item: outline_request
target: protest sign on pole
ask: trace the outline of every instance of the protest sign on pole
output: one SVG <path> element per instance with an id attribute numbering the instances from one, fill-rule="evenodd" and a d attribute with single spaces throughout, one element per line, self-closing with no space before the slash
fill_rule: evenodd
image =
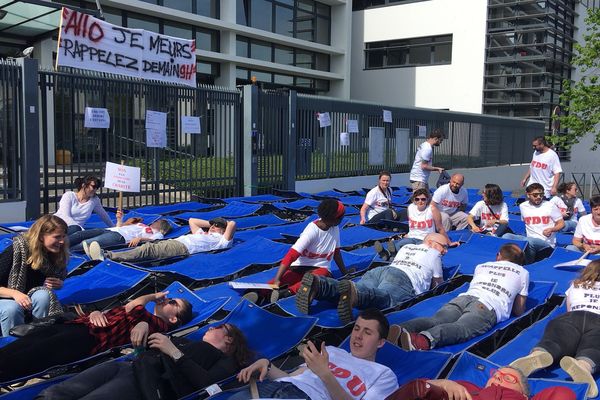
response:
<path id="1" fill-rule="evenodd" d="M 127 192 L 140 192 L 140 168 L 136 167 L 131 167 L 115 163 L 107 162 L 106 164 L 104 182 L 104 187 L 110 189 Z"/>

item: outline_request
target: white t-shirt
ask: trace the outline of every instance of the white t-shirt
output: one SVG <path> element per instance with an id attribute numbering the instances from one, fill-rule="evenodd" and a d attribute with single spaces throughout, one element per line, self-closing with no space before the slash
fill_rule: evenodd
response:
<path id="1" fill-rule="evenodd" d="M 233 240 L 227 240 L 222 234 L 215 232 L 206 232 L 199 228 L 195 234 L 187 234 L 174 239 L 175 240 L 181 242 L 187 249 L 190 255 L 195 253 L 223 249 L 231 246 Z"/>
<path id="2" fill-rule="evenodd" d="M 582 287 L 575 287 L 572 283 L 566 293 L 570 307 L 570 311 L 587 311 L 600 314 L 600 282 L 596 282 L 592 288 L 586 289 Z"/>
<path id="3" fill-rule="evenodd" d="M 391 190 L 387 189 L 388 194 L 384 194 L 380 188 L 376 186 L 368 192 L 365 198 L 365 204 L 369 205 L 367 213 L 367 220 L 369 220 L 378 214 L 384 211 L 389 208 L 390 204 L 391 196 Z"/>
<path id="4" fill-rule="evenodd" d="M 577 197 L 573 205 L 573 213 L 569 220 L 574 221 L 578 221 L 578 213 L 585 210 L 584 206 L 581 200 Z M 558 207 L 561 212 L 566 212 L 568 209 L 567 205 L 564 202 L 559 196 L 553 196 L 549 201 Z"/>
<path id="5" fill-rule="evenodd" d="M 344 390 L 354 399 L 373 400 L 383 400 L 398 388 L 398 383 L 395 374 L 387 367 L 372 361 L 365 360 L 355 357 L 346 351 L 332 346 L 325 346 L 329 356 L 329 367 L 336 379 Z M 333 400 L 322 380 L 307 367 L 300 375 L 280 378 L 275 380 L 281 382 L 289 382 L 305 393 L 313 400 Z"/>
<path id="6" fill-rule="evenodd" d="M 496 261 L 477 265 L 475 269 L 473 278 L 466 293 L 460 294 L 474 296 L 489 309 L 494 310 L 497 316 L 497 323 L 501 322 L 509 318 L 511 313 L 514 301 L 517 295 L 528 296 L 529 276 L 529 272 L 520 265 L 507 261 Z"/>
<path id="7" fill-rule="evenodd" d="M 440 252 L 423 244 L 417 245 L 408 244 L 401 248 L 389 266 L 398 268 L 405 272 L 412 283 L 413 289 L 417 295 L 422 293 L 430 289 L 432 278 L 439 278 L 443 277 L 442 265 Z"/>
<path id="8" fill-rule="evenodd" d="M 552 149 L 548 149 L 545 153 L 541 153 L 534 151 L 530 167 L 530 177 L 527 185 L 534 183 L 540 183 L 544 188 L 546 198 L 549 197 L 553 182 L 553 176 L 562 172 L 562 170 L 558 155 Z"/>
<path id="9" fill-rule="evenodd" d="M 298 239 L 292 247 L 295 250 L 300 253 L 300 257 L 291 264 L 294 266 L 310 266 L 330 269 L 331 261 L 336 249 L 340 247 L 340 235 L 338 226 L 331 227 L 326 231 L 320 229 L 315 222 L 308 224 Z"/>
<path id="10" fill-rule="evenodd" d="M 54 215 L 61 218 L 68 226 L 79 225 L 81 228 L 94 212 L 99 215 L 105 224 L 110 227 L 114 226 L 114 224 L 102 206 L 98 197 L 96 196 L 92 197 L 87 201 L 83 203 L 79 202 L 76 193 L 71 191 L 68 191 L 63 194 L 59 203 L 59 208 Z"/>
<path id="11" fill-rule="evenodd" d="M 412 168 L 411 169 L 409 180 L 427 183 L 428 182 L 431 171 L 422 169 L 421 164 L 424 162 L 431 164 L 433 151 L 432 145 L 426 141 L 421 144 L 417 150 Z"/>
<path id="12" fill-rule="evenodd" d="M 463 187 L 460 188 L 458 193 L 456 194 L 451 190 L 449 184 L 446 184 L 439 187 L 434 193 L 432 197 L 432 201 L 436 203 L 440 212 L 443 212 L 451 215 L 456 212 L 461 205 L 466 205 L 468 202 L 468 194 L 467 190 Z"/>
<path id="13" fill-rule="evenodd" d="M 480 218 L 480 228 L 486 228 L 487 221 L 492 220 L 503 220 L 508 221 L 509 218 L 507 205 L 504 201 L 499 205 L 492 205 L 488 207 L 482 199 L 476 203 L 470 211 L 469 214 L 473 216 L 475 219 Z M 488 227 L 493 233 L 494 233 L 493 227 Z"/>
<path id="14" fill-rule="evenodd" d="M 574 237 L 581 239 L 585 243 L 589 245 L 600 245 L 600 225 L 595 225 L 592 214 L 588 214 L 579 219 L 576 229 L 574 233 Z"/>
<path id="15" fill-rule="evenodd" d="M 562 219 L 562 215 L 557 207 L 553 204 L 547 201 L 543 201 L 539 206 L 532 205 L 529 201 L 526 201 L 520 204 L 521 219 L 525 222 L 527 236 L 540 239 L 544 241 L 554 248 L 556 244 L 556 234 L 554 231 L 549 238 L 543 235 L 543 230 L 547 228 L 552 228 L 558 220 Z"/>
<path id="16" fill-rule="evenodd" d="M 164 238 L 162 234 L 158 231 L 153 230 L 151 227 L 142 223 L 137 223 L 139 224 L 125 225 L 126 226 L 108 228 L 107 230 L 113 231 L 118 233 L 124 238 L 126 243 L 129 243 L 132 239 L 137 238 L 141 238 L 153 240 L 159 240 Z"/>
<path id="17" fill-rule="evenodd" d="M 409 232 L 404 237 L 419 239 L 423 240 L 427 234 L 436 232 L 436 230 L 430 206 L 427 206 L 424 211 L 419 211 L 417 206 L 414 204 L 410 204 L 407 209 L 408 216 Z"/>

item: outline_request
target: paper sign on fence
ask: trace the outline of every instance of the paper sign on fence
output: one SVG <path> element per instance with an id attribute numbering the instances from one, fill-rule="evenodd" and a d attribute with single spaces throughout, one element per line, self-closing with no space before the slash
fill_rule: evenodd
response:
<path id="1" fill-rule="evenodd" d="M 111 189 L 128 192 L 140 192 L 140 168 L 136 167 L 131 167 L 114 163 L 108 162 L 106 164 L 104 182 L 104 187 Z"/>
<path id="2" fill-rule="evenodd" d="M 383 113 L 383 122 L 390 123 L 392 123 L 392 112 L 389 110 L 385 110 L 384 108 Z"/>
<path id="3" fill-rule="evenodd" d="M 110 128 L 110 117 L 107 108 L 100 108 L 86 107 L 85 110 L 84 128 Z"/>
<path id="4" fill-rule="evenodd" d="M 330 114 L 327 112 L 323 113 L 319 113 L 319 122 L 320 128 L 331 126 Z"/>
<path id="5" fill-rule="evenodd" d="M 346 132 L 340 132 L 340 145 L 343 146 L 348 146 L 350 145 L 349 134 Z"/>
<path id="6" fill-rule="evenodd" d="M 359 131 L 358 120 L 347 120 L 347 132 L 350 133 L 359 133 Z"/>
<path id="7" fill-rule="evenodd" d="M 265 283 L 259 283 L 237 282 L 229 282 L 230 287 L 234 289 L 266 289 L 271 290 L 275 288 L 273 285 Z"/>
<path id="8" fill-rule="evenodd" d="M 426 137 L 426 126 L 417 125 L 418 131 L 418 136 L 421 137 Z"/>
<path id="9" fill-rule="evenodd" d="M 145 127 L 147 129 L 161 130 L 166 132 L 167 113 L 156 111 L 146 110 L 146 114 Z"/>
<path id="10" fill-rule="evenodd" d="M 162 148 L 167 148 L 167 143 L 166 132 L 153 129 L 146 129 L 146 143 L 147 147 Z"/>
<path id="11" fill-rule="evenodd" d="M 181 116 L 181 121 L 182 133 L 199 134 L 201 133 L 201 126 L 200 117 L 188 116 Z"/>

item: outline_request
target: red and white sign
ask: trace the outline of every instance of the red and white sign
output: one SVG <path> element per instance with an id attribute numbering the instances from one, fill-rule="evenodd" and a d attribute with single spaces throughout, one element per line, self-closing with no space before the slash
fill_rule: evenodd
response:
<path id="1" fill-rule="evenodd" d="M 196 69 L 195 40 L 181 39 L 144 30 L 126 28 L 111 24 L 89 15 L 63 7 L 61 17 L 57 54 L 57 66 L 65 66 L 168 82 L 196 87 Z"/>
<path id="2" fill-rule="evenodd" d="M 107 162 L 106 165 L 104 181 L 104 187 L 125 192 L 140 192 L 140 168 L 136 167 L 131 167 L 109 162 Z"/>

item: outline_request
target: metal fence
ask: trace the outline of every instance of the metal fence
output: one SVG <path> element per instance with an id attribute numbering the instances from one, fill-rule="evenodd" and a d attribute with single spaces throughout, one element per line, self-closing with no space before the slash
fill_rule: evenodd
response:
<path id="1" fill-rule="evenodd" d="M 241 104 L 239 91 L 204 87 L 190 88 L 136 80 L 60 72 L 39 72 L 39 78 L 42 130 L 42 198 L 43 212 L 51 212 L 65 190 L 71 189 L 76 177 L 90 174 L 102 176 L 106 161 L 118 163 L 122 160 L 126 165 L 141 167 L 141 193 L 125 193 L 124 206 L 133 207 L 148 204 L 164 204 L 190 200 L 192 195 L 211 197 L 235 196 L 240 193 L 240 153 L 239 149 Z M 167 148 L 146 147 L 145 110 L 167 112 Z M 94 129 L 84 128 L 85 107 L 107 108 L 111 119 L 110 129 Z M 181 130 L 181 119 L 183 115 L 201 117 L 202 134 L 184 134 Z M 101 196 L 105 205 L 116 206 L 116 192 L 110 191 Z"/>
<path id="2" fill-rule="evenodd" d="M 21 67 L 12 61 L 0 60 L 0 202 L 22 200 L 22 193 L 21 170 L 19 160 L 22 149 L 21 145 L 23 132 L 21 128 L 22 108 L 22 99 L 21 86 L 22 82 Z"/>

